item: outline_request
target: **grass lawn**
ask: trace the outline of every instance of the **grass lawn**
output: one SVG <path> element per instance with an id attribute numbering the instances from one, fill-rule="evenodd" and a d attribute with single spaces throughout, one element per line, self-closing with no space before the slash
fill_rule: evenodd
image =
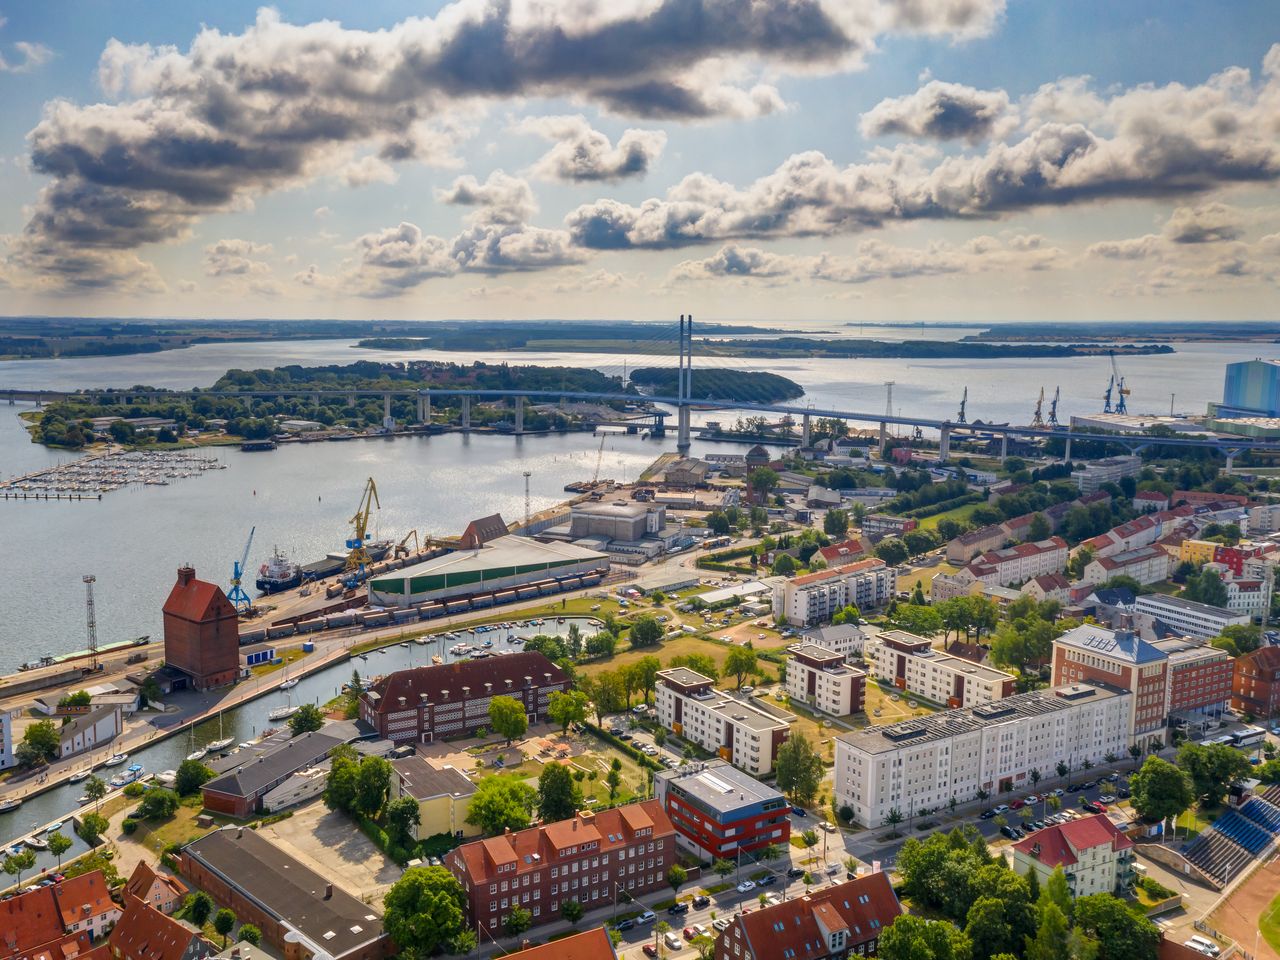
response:
<path id="1" fill-rule="evenodd" d="M 1218 808 L 1205 809 L 1198 805 L 1178 817 L 1175 826 L 1177 834 L 1188 839 L 1196 837 L 1216 819 L 1220 812 Z"/>
<path id="2" fill-rule="evenodd" d="M 784 704 L 769 698 L 774 706 L 780 707 L 792 713 L 797 717 L 797 721 L 791 725 L 791 735 L 803 734 L 818 751 L 820 756 L 828 763 L 834 762 L 834 739 L 839 733 L 844 732 L 843 728 L 831 725 L 830 721 L 811 711 L 802 705 L 791 703 Z"/>
<path id="3" fill-rule="evenodd" d="M 282 670 L 285 665 L 293 663 L 309 655 L 302 651 L 300 647 L 284 649 L 281 655 L 282 663 L 278 664 L 272 663 L 266 663 L 250 668 L 254 676 L 264 676 Z"/>
<path id="4" fill-rule="evenodd" d="M 873 681 L 866 684 L 866 711 L 863 725 L 882 725 L 891 724 L 915 716 L 920 716 L 934 712 L 934 708 L 926 702 L 913 695 L 905 693 Z M 913 710 L 909 705 L 909 701 L 914 701 L 917 705 Z M 892 696 L 898 696 L 900 700 L 894 701 Z M 856 718 L 855 725 L 859 725 Z"/>
<path id="5" fill-rule="evenodd" d="M 919 528 L 924 529 L 936 529 L 937 525 L 944 519 L 950 519 L 962 522 L 968 522 L 973 513 L 981 503 L 973 503 L 964 505 L 919 520 Z"/>
<path id="6" fill-rule="evenodd" d="M 918 581 L 926 597 L 930 594 L 931 583 L 934 577 L 940 573 L 954 574 L 959 568 L 943 561 L 933 566 L 925 567 L 904 574 L 900 574 L 897 580 L 897 590 L 909 592 L 913 591 Z"/>
<path id="7" fill-rule="evenodd" d="M 1280 952 L 1280 895 L 1277 895 L 1259 917 L 1258 922 L 1262 935 L 1267 942 L 1274 949 Z"/>
<path id="8" fill-rule="evenodd" d="M 169 845 L 173 843 L 185 844 L 208 833 L 222 825 L 233 821 L 213 815 L 216 822 L 214 827 L 206 829 L 197 827 L 195 821 L 202 811 L 200 806 L 197 802 L 195 805 L 181 805 L 173 817 L 166 821 L 155 823 L 140 821 L 134 834 L 124 839 L 129 842 L 139 843 L 158 856 Z"/>
<path id="9" fill-rule="evenodd" d="M 580 672 L 586 675 L 594 675 L 607 670 L 612 671 L 650 655 L 657 656 L 665 666 L 672 657 L 694 653 L 712 656 L 718 670 L 722 668 L 729 649 L 728 645 L 710 640 L 694 635 L 685 635 L 673 638 L 656 646 L 637 650 L 625 649 L 608 659 L 594 661 L 580 666 Z M 624 641 L 619 646 L 626 646 Z"/>

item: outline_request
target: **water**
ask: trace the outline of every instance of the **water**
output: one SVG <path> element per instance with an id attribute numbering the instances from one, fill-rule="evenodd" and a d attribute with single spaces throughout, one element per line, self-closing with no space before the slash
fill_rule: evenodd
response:
<path id="1" fill-rule="evenodd" d="M 147 775 L 176 769 L 190 752 L 222 737 L 234 737 L 237 743 L 254 739 L 268 729 L 284 725 L 267 720 L 269 711 L 285 705 L 307 703 L 324 704 L 339 694 L 354 670 L 369 678 L 406 668 L 431 665 L 433 655 L 440 655 L 448 662 L 459 659 L 448 651 L 456 642 L 493 641 L 492 653 L 503 649 L 522 650 L 521 645 L 511 642 L 512 636 L 530 637 L 537 634 L 565 635 L 575 622 L 586 636 L 596 631 L 588 618 L 570 617 L 562 624 L 547 618 L 542 625 L 491 630 L 478 634 L 456 629 L 457 641 L 438 634 L 427 644 L 393 644 L 346 662 L 337 663 L 300 680 L 297 686 L 288 692 L 276 691 L 196 726 L 194 733 L 178 735 L 130 753 L 130 762 L 142 764 Z M 0 840 L 6 846 L 56 818 L 68 821 L 64 833 L 76 843 L 64 860 L 86 849 L 86 845 L 72 831 L 68 814 L 81 808 L 76 799 L 83 794 L 84 783 L 63 785 L 28 800 L 14 812 L 0 814 Z M 33 876 L 56 867 L 56 858 L 47 852 L 37 852 L 38 865 Z M 174 695 L 173 702 L 209 704 L 209 696 L 195 692 Z M 122 766 L 97 771 L 105 780 L 126 768 Z M 164 725 L 164 715 L 153 718 L 158 728 Z M 279 675 L 269 677 L 273 683 Z"/>

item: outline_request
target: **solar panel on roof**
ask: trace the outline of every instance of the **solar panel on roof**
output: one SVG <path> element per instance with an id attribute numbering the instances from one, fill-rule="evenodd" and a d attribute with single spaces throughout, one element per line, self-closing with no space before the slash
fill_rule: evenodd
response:
<path id="1" fill-rule="evenodd" d="M 733 788 L 723 780 L 710 773 L 705 772 L 699 776 L 700 780 L 715 789 L 725 794 L 732 792 Z"/>

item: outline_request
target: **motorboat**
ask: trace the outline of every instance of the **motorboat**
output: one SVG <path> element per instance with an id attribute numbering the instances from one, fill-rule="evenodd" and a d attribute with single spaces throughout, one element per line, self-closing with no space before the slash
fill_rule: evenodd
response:
<path id="1" fill-rule="evenodd" d="M 26 838 L 23 842 L 29 849 L 40 851 L 47 850 L 49 846 L 48 842 L 42 838 L 34 836 Z"/>
<path id="2" fill-rule="evenodd" d="M 161 772 L 156 775 L 156 780 L 162 787 L 171 788 L 176 784 L 177 774 L 175 770 L 170 769 Z"/>
<path id="3" fill-rule="evenodd" d="M 77 803 L 82 806 L 93 801 L 88 795 L 82 795 L 77 798 Z"/>
<path id="4" fill-rule="evenodd" d="M 61 829 L 64 825 L 64 821 L 55 821 L 47 826 L 42 832 L 47 833 L 53 833 Z"/>
<path id="5" fill-rule="evenodd" d="M 410 644 L 406 641 L 407 642 L 401 642 L 400 641 L 399 646 L 403 648 L 407 648 Z"/>
<path id="6" fill-rule="evenodd" d="M 440 655 L 436 655 L 431 658 L 434 665 L 441 665 L 444 663 L 444 659 Z"/>
<path id="7" fill-rule="evenodd" d="M 86 780 L 92 775 L 92 768 L 77 772 L 69 777 L 69 782 L 76 783 Z"/>
<path id="8" fill-rule="evenodd" d="M 0 813 L 10 812 L 20 807 L 23 801 L 17 797 L 0 802 Z"/>
<path id="9" fill-rule="evenodd" d="M 412 640 L 416 645 L 423 646 L 429 642 L 427 638 L 423 637 L 416 637 Z"/>
<path id="10" fill-rule="evenodd" d="M 119 753 L 114 755 L 104 762 L 103 766 L 110 767 L 118 766 L 127 762 L 129 758 L 128 753 Z"/>

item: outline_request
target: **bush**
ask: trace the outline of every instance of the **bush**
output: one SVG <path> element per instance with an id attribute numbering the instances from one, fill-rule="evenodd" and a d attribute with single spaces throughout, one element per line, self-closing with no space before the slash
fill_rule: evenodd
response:
<path id="1" fill-rule="evenodd" d="M 134 782 L 129 784 L 124 788 L 123 793 L 126 797 L 133 798 L 141 797 L 146 790 L 145 784 L 138 782 Z"/>
<path id="2" fill-rule="evenodd" d="M 1155 879 L 1150 877 L 1143 877 L 1138 881 L 1138 885 L 1148 896 L 1157 901 L 1168 899 L 1176 895 L 1175 891 L 1168 888 Z"/>
<path id="3" fill-rule="evenodd" d="M 122 832 L 126 835 L 132 835 L 138 829 L 138 821 L 131 817 L 123 819 L 122 826 Z"/>

